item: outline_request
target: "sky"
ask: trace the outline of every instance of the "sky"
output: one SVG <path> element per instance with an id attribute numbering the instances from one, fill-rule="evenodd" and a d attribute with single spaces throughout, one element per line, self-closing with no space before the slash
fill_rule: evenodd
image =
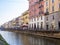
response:
<path id="1" fill-rule="evenodd" d="M 19 16 L 21 16 L 21 15 L 24 11 L 28 10 L 28 6 L 29 8 L 28 4 L 29 6 L 28 1 L 29 0 L 0 0 L 0 25 L 4 24 L 4 23 L 9 21 Z"/>

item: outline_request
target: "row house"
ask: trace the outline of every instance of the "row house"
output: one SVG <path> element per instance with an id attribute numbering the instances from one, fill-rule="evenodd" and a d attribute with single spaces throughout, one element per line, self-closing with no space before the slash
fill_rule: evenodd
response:
<path id="1" fill-rule="evenodd" d="M 5 28 L 8 28 L 8 23 L 7 22 L 2 25 L 4 29 Z"/>
<path id="2" fill-rule="evenodd" d="M 29 19 L 29 15 L 28 10 L 24 12 L 21 17 L 22 21 L 22 27 L 28 27 Z"/>
<path id="3" fill-rule="evenodd" d="M 40 29 L 44 29 L 45 30 L 49 28 L 49 31 L 52 28 L 52 29 L 56 27 L 57 30 L 60 25 L 59 20 L 58 20 L 60 14 L 59 14 L 60 12 L 59 11 L 60 11 L 60 0 L 28 0 L 29 1 L 29 27 L 30 29 L 39 29 L 40 30 Z M 56 24 L 55 24 L 56 26 L 53 26 L 53 24 L 50 23 L 54 22 L 53 19 L 54 18 Z M 54 17 L 52 18 L 52 17 Z M 48 18 L 48 19 L 47 19 Z M 47 21 L 48 20 L 48 21 Z M 58 20 L 58 21 L 57 20 Z M 48 23 L 47 23 L 48 22 Z M 51 26 L 52 25 L 52 26 Z"/>
<path id="4" fill-rule="evenodd" d="M 2 26 L 5 28 L 19 28 L 19 29 L 23 27 L 21 26 L 28 26 L 29 21 L 29 17 L 28 10 L 26 11 L 20 16 L 16 18 L 15 18 L 12 20 L 8 22 L 3 24 Z"/>
<path id="5" fill-rule="evenodd" d="M 29 15 L 27 10 L 26 12 L 25 12 L 22 14 L 23 18 L 23 24 L 26 24 L 26 26 L 29 22 Z"/>

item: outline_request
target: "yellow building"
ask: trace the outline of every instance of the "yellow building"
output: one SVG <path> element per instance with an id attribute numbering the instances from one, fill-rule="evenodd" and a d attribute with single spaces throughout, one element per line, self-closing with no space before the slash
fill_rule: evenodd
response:
<path id="1" fill-rule="evenodd" d="M 28 10 L 26 11 L 21 15 L 23 16 L 20 16 L 19 23 L 20 21 L 21 25 L 28 24 L 29 20 L 29 17 Z"/>
<path id="2" fill-rule="evenodd" d="M 27 11 L 23 13 L 21 17 L 23 25 L 26 24 L 30 23 L 29 22 L 29 18 L 28 9 Z"/>
<path id="3" fill-rule="evenodd" d="M 23 25 L 23 16 L 19 16 L 19 24 L 20 26 Z"/>
<path id="4" fill-rule="evenodd" d="M 45 0 L 44 7 L 44 12 L 49 11 L 47 12 L 52 13 L 60 10 L 60 0 Z"/>

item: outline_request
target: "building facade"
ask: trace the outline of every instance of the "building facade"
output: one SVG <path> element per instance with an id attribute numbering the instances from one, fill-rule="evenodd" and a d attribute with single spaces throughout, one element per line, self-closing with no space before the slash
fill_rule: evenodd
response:
<path id="1" fill-rule="evenodd" d="M 53 30 L 51 29 L 55 30 L 59 30 L 60 28 L 60 11 L 54 13 L 52 13 L 46 16 L 45 17 L 45 29 L 46 29 Z"/>
<path id="2" fill-rule="evenodd" d="M 21 25 L 28 25 L 29 21 L 29 17 L 28 10 L 22 14 L 22 22 L 23 24 Z"/>
<path id="3" fill-rule="evenodd" d="M 19 17 L 19 26 L 21 27 L 23 22 L 22 18 L 24 17 L 20 16 Z"/>
<path id="4" fill-rule="evenodd" d="M 57 21 L 59 17 L 58 17 L 60 12 L 59 11 L 60 10 L 60 0 L 29 0 L 29 27 L 30 29 L 39 29 L 40 30 L 40 29 L 43 29 L 46 30 L 46 29 L 49 29 L 50 31 L 51 27 L 53 28 L 53 27 L 55 27 L 55 26 L 50 26 L 51 25 L 54 25 L 50 23 L 52 22 L 53 18 L 54 18 L 56 25 L 56 29 L 58 29 L 58 23 L 59 21 Z M 45 18 L 48 18 L 48 19 Z M 49 21 L 46 20 L 49 20 Z M 54 17 L 52 18 L 52 17 Z M 52 15 L 53 15 L 53 16 Z M 47 22 L 48 22 L 48 23 Z"/>
<path id="5" fill-rule="evenodd" d="M 8 28 L 8 23 L 7 22 L 2 25 L 4 29 L 5 28 Z"/>

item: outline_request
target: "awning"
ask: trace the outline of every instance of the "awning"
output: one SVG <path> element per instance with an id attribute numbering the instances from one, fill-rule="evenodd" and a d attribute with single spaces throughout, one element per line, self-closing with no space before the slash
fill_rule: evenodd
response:
<path id="1" fill-rule="evenodd" d="M 22 27 L 28 27 L 28 25 L 27 24 L 23 24 Z"/>

